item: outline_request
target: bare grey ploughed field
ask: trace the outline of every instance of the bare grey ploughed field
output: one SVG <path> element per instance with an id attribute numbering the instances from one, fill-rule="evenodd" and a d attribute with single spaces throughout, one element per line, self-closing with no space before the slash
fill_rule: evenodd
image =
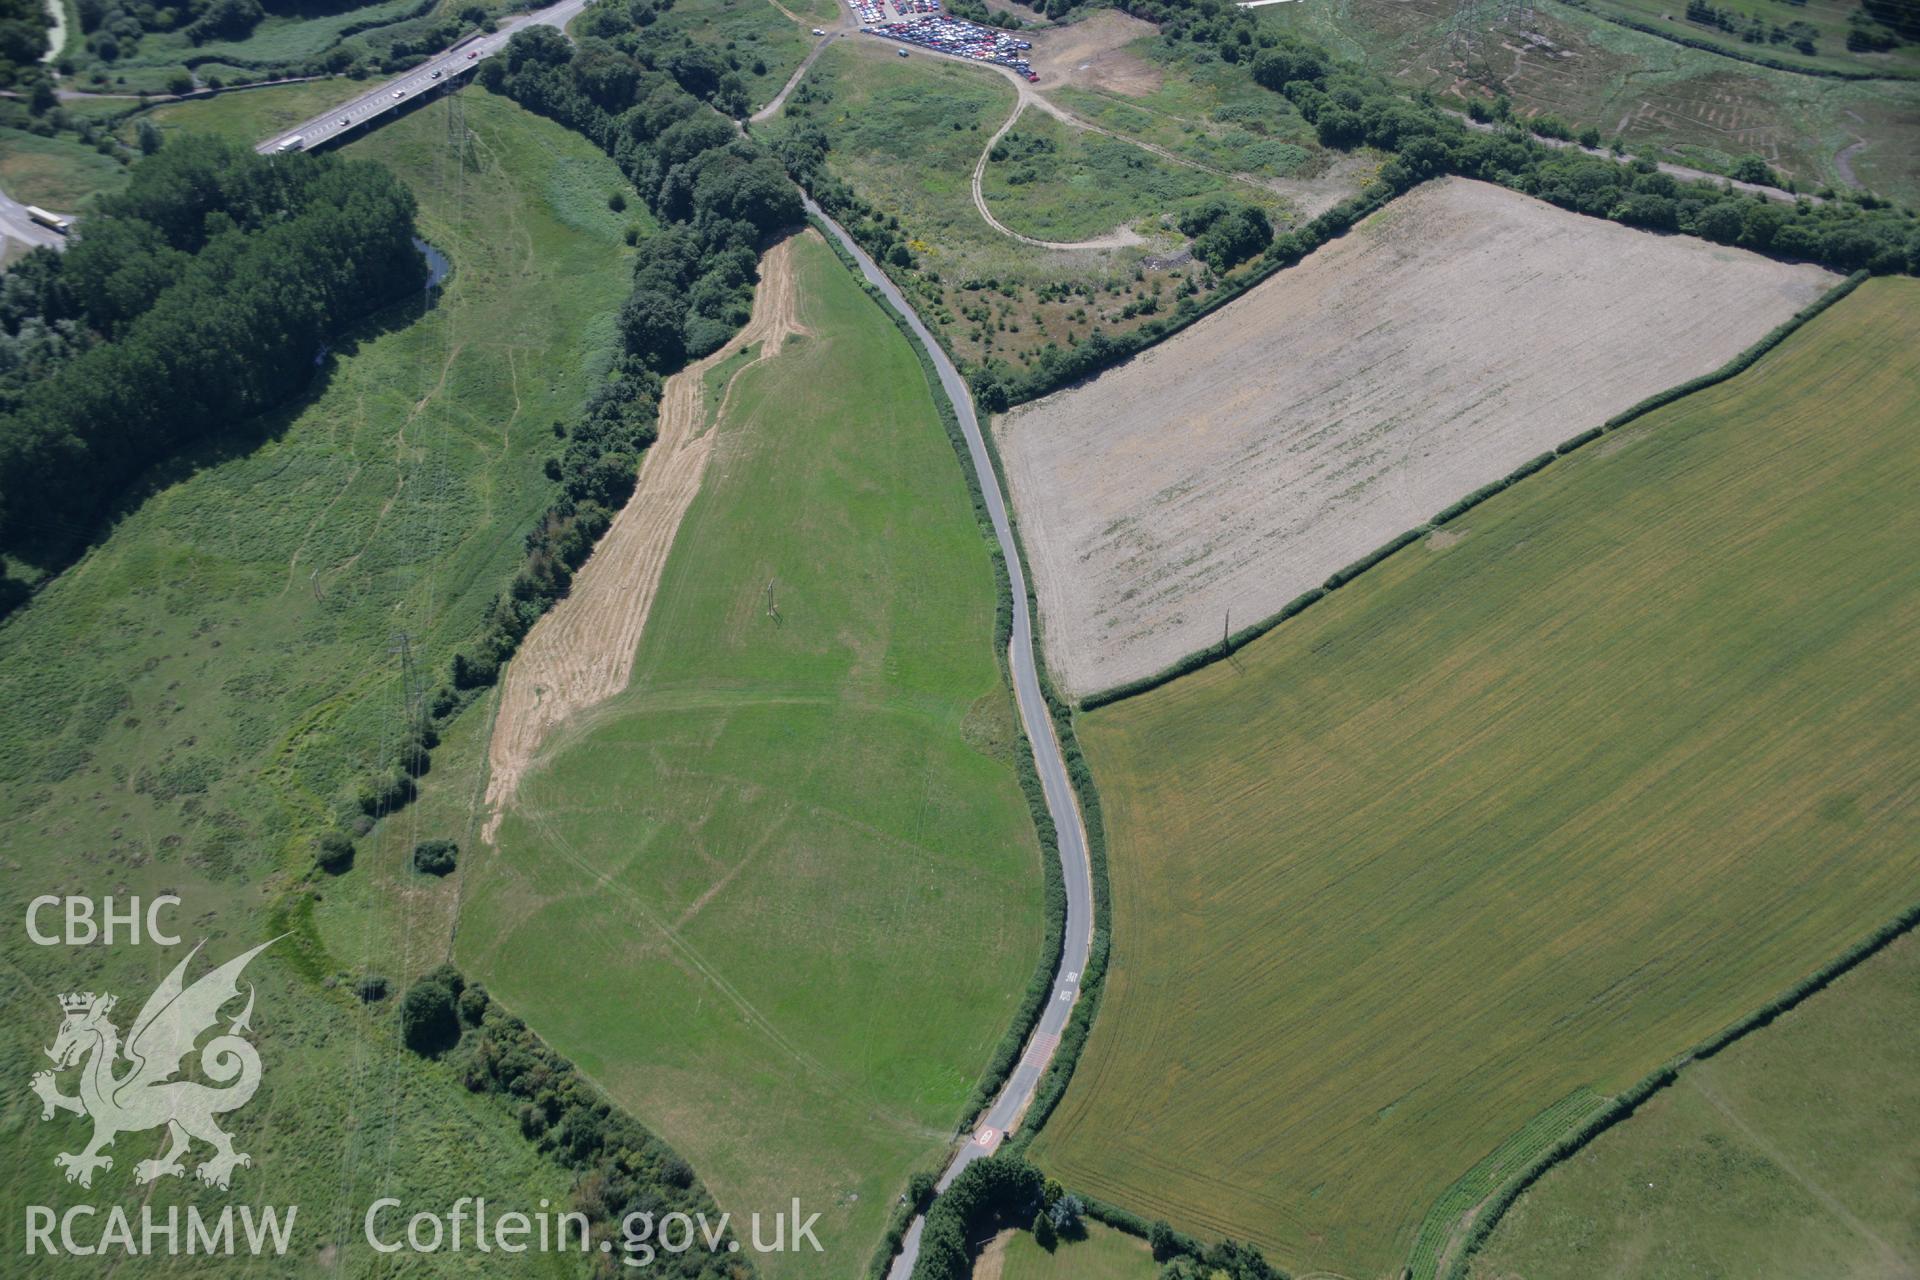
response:
<path id="1" fill-rule="evenodd" d="M 995 424 L 1040 596 L 1047 662 L 1076 696 L 1149 674 L 1219 639 L 1229 609 L 1235 628 L 1250 623 L 1479 486 L 1653 393 L 1718 367 L 1839 281 L 1833 274 L 1678 235 L 1664 237 L 1564 211 L 1502 187 L 1452 178 L 1424 185 L 1224 309 L 1099 378 L 1015 409 Z"/>

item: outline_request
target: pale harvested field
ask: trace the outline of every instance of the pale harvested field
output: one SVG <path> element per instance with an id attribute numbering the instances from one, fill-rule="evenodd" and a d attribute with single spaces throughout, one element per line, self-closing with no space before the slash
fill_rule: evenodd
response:
<path id="1" fill-rule="evenodd" d="M 629 681 L 637 646 L 679 525 L 699 488 L 715 438 L 705 431 L 704 376 L 708 369 L 745 346 L 762 343 L 754 364 L 777 357 L 785 337 L 799 331 L 789 241 L 782 241 L 763 255 L 752 315 L 747 326 L 729 344 L 664 381 L 657 439 L 643 457 L 634 492 L 575 579 L 568 595 L 536 623 L 507 669 L 490 743 L 485 839 L 491 841 L 521 779 L 553 729 L 567 719 L 623 690 Z"/>
<path id="2" fill-rule="evenodd" d="M 1235 628 L 1252 622 L 1482 484 L 1655 392 L 1716 368 L 1837 282 L 1838 276 L 1681 236 L 1659 236 L 1580 216 L 1492 185 L 1452 178 L 1420 188 L 1234 303 L 1118 369 L 1007 414 L 995 425 L 1040 595 L 1047 661 L 1075 695 L 1149 674 L 1219 639 L 1228 610 Z"/>

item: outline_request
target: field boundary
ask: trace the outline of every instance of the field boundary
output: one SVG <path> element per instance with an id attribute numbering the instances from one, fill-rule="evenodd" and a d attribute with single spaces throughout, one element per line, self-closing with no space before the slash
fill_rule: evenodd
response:
<path id="1" fill-rule="evenodd" d="M 1153 674 L 1085 695 L 1077 706 L 1084 712 L 1153 690 L 1226 658 L 1401 551 L 1527 477 L 1657 409 L 1738 376 L 1804 325 L 1853 292 L 1871 274 L 1863 269 L 1851 275 L 1717 369 L 1646 398 L 1600 424 L 1523 463 L 1503 477 L 1470 492 L 1425 521 L 1331 574 L 1322 584 L 1299 595 L 1276 611 L 1206 648 L 1194 652 Z"/>
<path id="2" fill-rule="evenodd" d="M 1554 1167 L 1575 1155 L 1613 1125 L 1632 1116 L 1640 1105 L 1676 1081 L 1685 1066 L 1710 1058 L 1818 993 L 1920 925 L 1920 903 L 1916 903 L 1772 1000 L 1671 1059 L 1614 1097 L 1608 1105 L 1546 1150 L 1475 1207 L 1465 1233 L 1445 1243 L 1441 1252 L 1453 1251 L 1451 1259 L 1437 1274 L 1440 1280 L 1465 1280 L 1472 1260 L 1517 1198 Z"/>
<path id="3" fill-rule="evenodd" d="M 1506 1181 L 1528 1165 L 1531 1156 L 1588 1120 L 1612 1100 L 1583 1084 L 1533 1117 L 1455 1180 L 1430 1207 L 1417 1228 L 1407 1269 L 1413 1280 L 1433 1280 L 1447 1261 L 1445 1254 L 1458 1228 Z"/>

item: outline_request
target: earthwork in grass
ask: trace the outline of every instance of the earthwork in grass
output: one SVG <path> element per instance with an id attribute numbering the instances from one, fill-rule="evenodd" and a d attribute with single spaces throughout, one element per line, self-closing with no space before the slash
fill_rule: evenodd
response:
<path id="1" fill-rule="evenodd" d="M 1668 406 L 1481 505 L 1437 539 L 1404 551 L 1234 657 L 1078 719 L 1109 827 L 1116 948 L 1100 1015 L 1068 1093 L 1033 1152 L 1053 1177 L 1200 1235 L 1253 1238 L 1289 1269 L 1379 1275 L 1407 1264 L 1419 1223 L 1451 1186 L 1551 1107 L 1580 1115 L 1578 1090 L 1609 1096 L 1768 1001 L 1913 904 L 1920 865 L 1920 694 L 1910 677 L 1920 586 L 1911 570 L 1920 479 L 1920 359 L 1913 335 L 1920 281 L 1871 280 L 1737 377 Z M 1776 1128 L 1782 1152 L 1804 1148 Z"/>
<path id="2" fill-rule="evenodd" d="M 692 1163 L 725 1210 L 768 1215 L 799 1197 L 826 1251 L 755 1257 L 766 1275 L 847 1277 L 863 1267 L 910 1172 L 935 1166 L 1033 971 L 1042 936 L 1039 848 L 1004 733 L 982 732 L 976 706 L 1005 705 L 994 642 L 995 577 L 962 474 L 914 351 L 814 232 L 790 241 L 797 334 L 737 374 L 716 425 L 706 475 L 675 537 L 624 691 L 567 724 L 524 776 L 492 849 L 469 860 L 456 959 Z"/>

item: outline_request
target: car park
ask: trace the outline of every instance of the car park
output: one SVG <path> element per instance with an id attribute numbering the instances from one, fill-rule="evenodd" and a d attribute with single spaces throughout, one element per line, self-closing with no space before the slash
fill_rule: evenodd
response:
<path id="1" fill-rule="evenodd" d="M 1022 52 L 1032 46 L 1004 32 L 941 14 L 934 14 L 862 28 L 885 38 L 917 44 L 948 55 L 991 63 L 1009 68 L 1030 82 L 1037 82 L 1038 77 Z M 904 47 L 899 50 L 901 56 L 908 56 Z"/>

